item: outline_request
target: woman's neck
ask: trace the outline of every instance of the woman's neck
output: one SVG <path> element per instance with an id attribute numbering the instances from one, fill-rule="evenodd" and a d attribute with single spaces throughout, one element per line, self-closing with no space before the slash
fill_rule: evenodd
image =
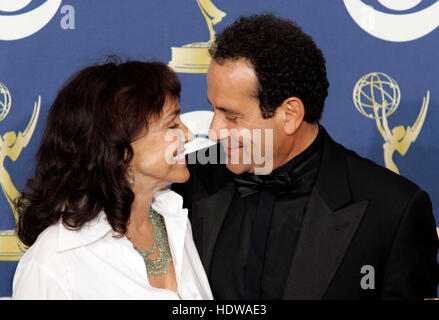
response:
<path id="1" fill-rule="evenodd" d="M 131 233 L 132 234 L 145 234 L 149 232 L 151 228 L 151 223 L 149 217 L 149 212 L 154 194 L 159 190 L 163 188 L 163 184 L 155 184 L 146 182 L 142 183 L 136 181 L 132 186 L 132 190 L 135 196 L 134 200 L 131 206 L 130 218 L 127 227 L 127 232 L 129 237 Z"/>

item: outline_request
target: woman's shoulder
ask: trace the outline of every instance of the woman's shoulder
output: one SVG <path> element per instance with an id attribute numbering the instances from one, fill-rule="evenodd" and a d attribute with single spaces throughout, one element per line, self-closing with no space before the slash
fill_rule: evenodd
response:
<path id="1" fill-rule="evenodd" d="M 38 236 L 36 240 L 25 252 L 23 256 L 20 261 L 21 264 L 29 263 L 31 262 L 36 263 L 40 265 L 45 265 L 52 264 L 54 260 L 58 255 L 58 247 L 60 227 L 61 223 L 59 222 L 48 227 Z"/>
<path id="2" fill-rule="evenodd" d="M 38 237 L 32 246 L 29 247 L 20 260 L 14 275 L 13 284 L 13 299 L 66 299 L 70 297 L 69 291 L 70 285 L 69 275 L 70 271 L 69 263 L 67 255 L 59 253 L 58 246 L 59 235 L 62 224 L 57 223 L 46 228 Z"/>

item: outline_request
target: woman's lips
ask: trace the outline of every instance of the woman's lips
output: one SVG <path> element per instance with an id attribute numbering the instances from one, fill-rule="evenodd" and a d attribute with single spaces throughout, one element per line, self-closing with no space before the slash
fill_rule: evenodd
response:
<path id="1" fill-rule="evenodd" d="M 185 156 L 185 150 L 183 147 L 182 149 L 178 149 L 174 151 L 174 161 L 181 164 L 186 163 Z"/>

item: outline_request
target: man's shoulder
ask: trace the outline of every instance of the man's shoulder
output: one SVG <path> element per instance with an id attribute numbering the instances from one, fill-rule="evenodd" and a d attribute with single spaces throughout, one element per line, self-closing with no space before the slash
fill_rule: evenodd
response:
<path id="1" fill-rule="evenodd" d="M 361 156 L 354 151 L 339 144 L 337 145 L 342 149 L 346 156 L 346 162 L 350 183 L 359 189 L 370 189 L 379 192 L 386 192 L 382 196 L 393 194 L 400 196 L 408 196 L 413 194 L 421 188 L 412 181 L 402 175 L 396 173 L 378 164 L 370 159 Z"/>

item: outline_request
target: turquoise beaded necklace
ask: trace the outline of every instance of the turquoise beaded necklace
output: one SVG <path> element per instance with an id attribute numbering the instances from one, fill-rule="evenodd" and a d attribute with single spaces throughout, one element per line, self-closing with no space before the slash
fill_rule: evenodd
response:
<path id="1" fill-rule="evenodd" d="M 128 240 L 132 243 L 133 247 L 142 257 L 144 261 L 146 268 L 148 274 L 159 275 L 167 273 L 172 257 L 170 251 L 167 234 L 162 216 L 155 211 L 151 206 L 150 210 L 149 215 L 153 228 L 153 234 L 154 240 L 152 248 L 148 251 L 144 251 L 136 247 L 129 237 L 127 236 Z M 159 254 L 156 259 L 149 259 L 148 257 L 156 251 L 158 246 Z"/>

